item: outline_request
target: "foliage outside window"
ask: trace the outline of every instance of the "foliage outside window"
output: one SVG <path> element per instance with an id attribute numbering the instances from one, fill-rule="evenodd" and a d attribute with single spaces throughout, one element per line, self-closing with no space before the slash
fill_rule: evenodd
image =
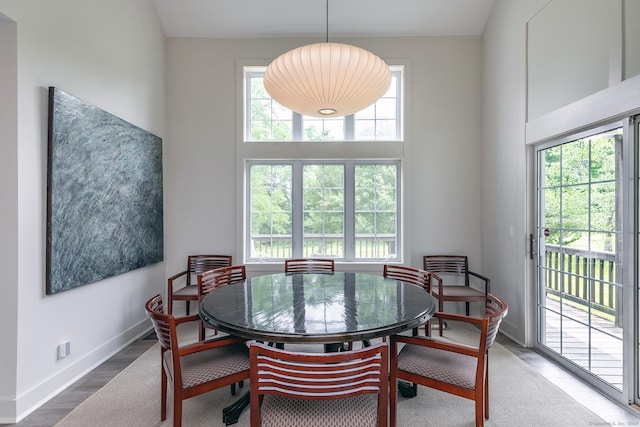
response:
<path id="1" fill-rule="evenodd" d="M 616 239 L 621 227 L 616 216 L 616 206 L 621 196 L 621 180 L 616 174 L 616 164 L 620 161 L 622 130 L 618 128 L 613 130 L 583 138 L 552 147 L 543 151 L 541 182 L 544 227 L 549 230 L 549 236 L 545 238 L 546 244 L 566 246 L 593 251 L 615 251 Z"/>
<path id="2" fill-rule="evenodd" d="M 386 94 L 369 107 L 351 116 L 331 118 L 319 118 L 308 116 L 303 116 L 288 109 L 271 98 L 264 88 L 263 78 L 266 67 L 245 67 L 245 140 L 254 142 L 281 141 L 402 141 L 402 106 L 403 68 L 399 66 L 391 66 L 392 78 L 390 87 Z"/>
<path id="3" fill-rule="evenodd" d="M 297 160 L 273 162 L 256 161 L 248 163 L 249 205 L 247 255 L 249 261 L 265 261 L 299 257 L 320 257 L 348 261 L 362 261 L 399 260 L 399 161 L 321 161 Z"/>

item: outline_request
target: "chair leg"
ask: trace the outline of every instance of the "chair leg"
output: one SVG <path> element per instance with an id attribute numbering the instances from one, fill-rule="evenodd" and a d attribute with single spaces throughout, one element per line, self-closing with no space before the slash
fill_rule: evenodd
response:
<path id="1" fill-rule="evenodd" d="M 186 315 L 189 315 L 190 313 L 190 301 L 188 300 L 186 300 Z"/>
<path id="2" fill-rule="evenodd" d="M 444 321 L 442 318 L 438 318 L 439 326 L 439 335 L 443 337 Z M 444 310 L 444 302 L 441 296 L 438 299 L 438 311 L 443 312 Z"/>
<path id="3" fill-rule="evenodd" d="M 162 365 L 162 360 L 161 363 L 161 417 L 161 421 L 166 421 L 166 411 L 167 407 L 166 403 L 167 397 L 167 376 Z"/>
<path id="4" fill-rule="evenodd" d="M 476 390 L 475 409 L 476 427 L 484 427 L 484 418 L 483 414 L 484 410 L 484 403 L 481 398 L 482 397 L 477 394 L 483 395 L 483 390 Z"/>
<path id="5" fill-rule="evenodd" d="M 389 427 L 395 427 L 396 425 L 397 397 L 398 393 L 398 389 L 397 382 L 394 376 L 391 376 L 390 380 L 389 397 L 390 401 L 389 412 Z"/>
<path id="6" fill-rule="evenodd" d="M 488 354 L 486 356 L 485 363 L 485 367 L 484 390 L 484 417 L 485 419 L 489 419 L 489 375 L 488 371 L 489 367 L 488 360 Z"/>
<path id="7" fill-rule="evenodd" d="M 205 337 L 205 328 L 204 324 L 202 320 L 200 320 L 199 323 L 199 333 L 198 335 L 199 341 L 204 341 Z"/>
<path id="8" fill-rule="evenodd" d="M 469 316 L 470 316 L 470 304 L 469 302 L 465 302 L 466 311 L 466 315 Z"/>
<path id="9" fill-rule="evenodd" d="M 181 427 L 182 417 L 182 395 L 179 393 L 175 392 L 175 386 L 174 389 L 174 422 L 173 427 Z"/>

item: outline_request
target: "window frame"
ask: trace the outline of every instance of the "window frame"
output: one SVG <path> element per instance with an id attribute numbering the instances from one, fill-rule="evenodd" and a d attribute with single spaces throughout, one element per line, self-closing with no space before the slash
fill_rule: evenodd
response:
<path id="1" fill-rule="evenodd" d="M 250 140 L 251 128 L 250 112 L 251 108 L 251 78 L 263 76 L 267 66 L 247 65 L 242 66 L 242 102 L 243 108 L 242 116 L 243 142 L 251 144 L 256 143 L 268 143 L 287 142 L 294 143 L 305 142 L 316 143 L 353 142 L 404 142 L 404 106 L 405 69 L 405 65 L 389 65 L 395 83 L 396 102 L 395 113 L 395 139 L 383 138 L 355 139 L 355 132 L 357 113 L 342 117 L 344 125 L 344 139 L 313 141 L 304 139 L 303 116 L 298 113 L 292 111 L 292 138 L 288 140 L 273 139 L 265 140 Z M 374 122 L 388 120 L 380 118 L 373 118 Z M 275 122 L 272 117 L 271 123 Z"/>
<path id="2" fill-rule="evenodd" d="M 302 171 L 305 165 L 344 165 L 344 246 L 343 257 L 334 258 L 337 262 L 357 263 L 401 262 L 403 258 L 403 245 L 402 180 L 402 161 L 398 159 L 353 159 L 322 160 L 318 159 L 254 159 L 245 161 L 245 198 L 246 214 L 244 220 L 245 237 L 243 242 L 245 262 L 250 263 L 281 263 L 286 258 L 264 258 L 252 256 L 251 191 L 251 182 L 250 177 L 251 167 L 255 165 L 292 165 L 292 222 L 291 227 L 292 249 L 291 258 L 303 257 L 304 238 L 303 225 L 304 208 L 303 203 L 303 186 Z M 396 169 L 396 232 L 396 253 L 394 257 L 357 258 L 355 252 L 356 245 L 355 224 L 355 170 L 357 165 L 394 165 Z"/>

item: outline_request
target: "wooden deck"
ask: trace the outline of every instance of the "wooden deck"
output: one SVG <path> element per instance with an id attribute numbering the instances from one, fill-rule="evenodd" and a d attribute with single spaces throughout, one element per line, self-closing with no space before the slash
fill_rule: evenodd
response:
<path id="1" fill-rule="evenodd" d="M 623 330 L 611 321 L 576 308 L 568 304 L 562 304 L 562 316 L 556 314 L 561 308 L 560 302 L 548 297 L 546 303 L 548 308 L 555 311 L 548 311 L 544 325 L 546 329 L 546 339 L 541 340 L 546 346 L 622 391 L 623 373 Z"/>

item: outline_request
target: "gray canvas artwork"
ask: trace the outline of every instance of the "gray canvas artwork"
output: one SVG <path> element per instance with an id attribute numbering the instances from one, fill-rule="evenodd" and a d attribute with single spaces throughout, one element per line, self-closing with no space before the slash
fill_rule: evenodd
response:
<path id="1" fill-rule="evenodd" d="M 91 283 L 155 263 L 163 261 L 163 194 L 162 139 L 111 114 L 51 86 L 49 92 L 49 108 L 47 218 L 47 267 L 46 294 L 53 294 Z"/>

